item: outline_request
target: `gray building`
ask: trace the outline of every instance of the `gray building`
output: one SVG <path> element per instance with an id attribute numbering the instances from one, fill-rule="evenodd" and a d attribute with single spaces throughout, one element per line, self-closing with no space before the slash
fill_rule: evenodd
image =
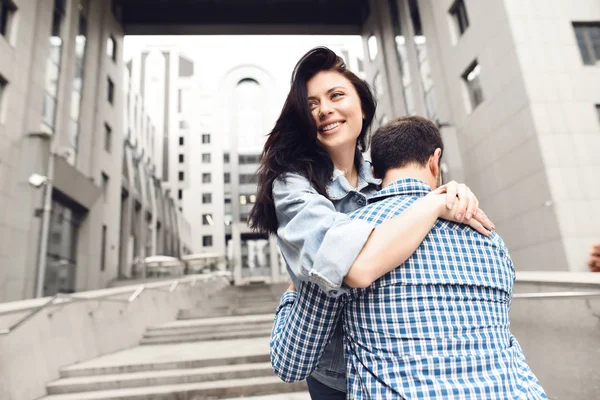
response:
<path id="1" fill-rule="evenodd" d="M 597 181 L 600 170 L 600 159 L 595 156 L 600 147 L 600 3 L 595 0 L 560 1 L 392 0 L 370 0 L 371 12 L 363 28 L 367 75 L 380 97 L 377 119 L 381 122 L 407 114 L 420 114 L 436 120 L 441 127 L 447 149 L 444 168 L 447 178 L 465 181 L 479 197 L 483 207 L 493 219 L 508 245 L 517 269 L 586 271 L 586 260 L 592 245 L 600 236 L 600 186 Z"/>
<path id="2" fill-rule="evenodd" d="M 162 208 L 165 252 L 179 253 L 177 222 L 174 204 L 163 194 L 159 183 L 153 176 L 152 161 L 135 149 L 135 139 L 124 132 L 124 74 L 126 69 L 122 61 L 123 28 L 120 22 L 120 9 L 110 0 L 64 0 L 44 1 L 10 0 L 0 2 L 0 207 L 0 301 L 18 300 L 43 295 L 105 287 L 110 281 L 127 274 L 127 262 L 161 249 L 146 240 L 146 222 L 154 219 L 156 214 L 148 204 L 154 200 Z M 130 244 L 131 251 L 124 250 L 123 239 Z"/>

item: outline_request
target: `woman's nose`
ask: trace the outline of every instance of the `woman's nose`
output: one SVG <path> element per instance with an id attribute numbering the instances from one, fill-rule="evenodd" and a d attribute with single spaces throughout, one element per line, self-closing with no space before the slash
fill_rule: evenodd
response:
<path id="1" fill-rule="evenodd" d="M 329 115 L 333 112 L 333 107 L 327 102 L 325 102 L 321 104 L 319 115 L 320 118 L 323 119 Z"/>

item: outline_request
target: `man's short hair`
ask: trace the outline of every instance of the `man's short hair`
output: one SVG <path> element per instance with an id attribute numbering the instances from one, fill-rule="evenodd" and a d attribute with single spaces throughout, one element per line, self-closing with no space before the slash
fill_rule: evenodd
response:
<path id="1" fill-rule="evenodd" d="M 409 116 L 396 119 L 382 126 L 372 135 L 371 148 L 371 154 L 375 175 L 381 179 L 390 168 L 400 168 L 413 163 L 424 166 L 437 148 L 441 149 L 443 154 L 443 144 L 440 132 L 436 125 L 431 121 L 425 118 L 417 116 Z"/>

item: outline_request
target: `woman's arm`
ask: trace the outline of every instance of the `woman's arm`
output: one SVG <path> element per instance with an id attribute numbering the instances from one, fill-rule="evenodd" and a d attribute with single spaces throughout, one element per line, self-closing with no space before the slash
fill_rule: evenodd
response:
<path id="1" fill-rule="evenodd" d="M 411 256 L 434 226 L 438 218 L 467 223 L 481 233 L 487 236 L 491 235 L 490 229 L 493 229 L 493 225 L 482 211 L 478 209 L 478 204 L 462 204 L 457 201 L 449 202 L 446 194 L 447 187 L 442 187 L 427 196 L 419 199 L 404 212 L 378 226 L 374 229 L 344 278 L 344 282 L 351 287 L 359 287 L 364 288 L 370 286 L 373 282 L 403 263 Z M 477 200 L 467 192 L 468 188 L 462 184 L 458 190 L 463 192 L 457 196 L 469 197 L 469 202 Z M 453 184 L 449 195 L 455 196 L 456 190 Z M 476 218 L 472 218 L 474 213 L 473 209 L 478 210 Z M 466 221 L 465 217 L 471 218 Z"/>
<path id="2" fill-rule="evenodd" d="M 352 221 L 347 214 L 337 212 L 332 202 L 317 192 L 306 178 L 295 174 L 286 174 L 284 178 L 275 181 L 273 187 L 273 196 L 279 227 L 277 233 L 279 247 L 291 273 L 300 280 L 313 282 L 319 285 L 323 291 L 332 296 L 337 296 L 344 291 L 341 287 L 343 279 L 373 230 L 375 225 L 362 221 Z"/>
<path id="3" fill-rule="evenodd" d="M 316 284 L 309 282 L 300 282 L 297 293 L 293 291 L 288 291 L 283 294 L 276 314 L 270 341 L 270 353 L 272 366 L 277 376 L 285 382 L 295 382 L 303 380 L 315 369 L 322 354 L 337 324 L 341 309 L 341 298 L 328 297 Z"/>
<path id="4" fill-rule="evenodd" d="M 449 184 L 420 200 L 399 216 L 377 227 L 364 221 L 352 220 L 345 214 L 337 212 L 331 201 L 318 193 L 306 178 L 295 174 L 287 174 L 284 179 L 275 180 L 273 187 L 273 196 L 279 224 L 278 234 L 280 248 L 288 266 L 298 279 L 316 282 L 329 296 L 337 296 L 344 292 L 342 281 L 351 286 L 364 287 L 405 261 L 416 249 L 433 226 L 438 217 L 463 222 L 463 218 L 458 219 L 456 216 L 473 214 L 478 202 L 465 185 Z M 478 212 L 476 217 L 485 222 L 485 214 Z M 476 219 L 472 218 L 468 223 L 481 225 Z M 485 229 L 481 227 L 478 231 L 485 233 Z M 449 196 L 457 201 L 448 201 Z"/>

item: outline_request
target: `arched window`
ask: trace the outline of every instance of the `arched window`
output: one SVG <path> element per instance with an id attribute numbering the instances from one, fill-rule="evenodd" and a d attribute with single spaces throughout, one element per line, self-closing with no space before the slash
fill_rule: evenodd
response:
<path id="1" fill-rule="evenodd" d="M 264 143 L 266 133 L 264 127 L 264 109 L 263 92 L 261 86 L 255 79 L 249 78 L 244 78 L 237 83 L 234 94 L 235 102 L 236 122 L 235 126 L 236 128 L 234 133 L 237 137 L 237 146 L 239 152 L 260 151 Z"/>

